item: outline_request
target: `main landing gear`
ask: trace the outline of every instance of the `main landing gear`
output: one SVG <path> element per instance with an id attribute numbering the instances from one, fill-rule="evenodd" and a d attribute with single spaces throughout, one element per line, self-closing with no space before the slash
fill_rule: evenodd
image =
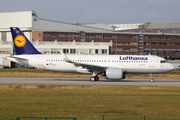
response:
<path id="1" fill-rule="evenodd" d="M 90 79 L 90 81 L 95 82 L 93 81 L 98 81 L 99 79 L 99 77 L 97 76 L 92 76 Z"/>
<path id="2" fill-rule="evenodd" d="M 150 82 L 154 82 L 153 75 L 151 72 L 150 77 Z"/>
<path id="3" fill-rule="evenodd" d="M 98 74 L 100 74 L 96 71 L 94 71 L 91 78 L 90 77 L 90 81 L 95 82 L 93 81 L 98 81 L 99 79 Z"/>

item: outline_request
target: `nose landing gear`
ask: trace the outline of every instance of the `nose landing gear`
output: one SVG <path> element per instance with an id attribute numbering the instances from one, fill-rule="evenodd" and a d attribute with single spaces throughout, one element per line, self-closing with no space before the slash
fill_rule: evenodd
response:
<path id="1" fill-rule="evenodd" d="M 150 77 L 150 82 L 154 82 L 153 75 L 151 72 Z"/>

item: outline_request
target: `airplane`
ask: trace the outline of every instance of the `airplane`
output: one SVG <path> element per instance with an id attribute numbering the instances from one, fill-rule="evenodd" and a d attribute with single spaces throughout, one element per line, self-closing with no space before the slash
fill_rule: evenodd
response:
<path id="1" fill-rule="evenodd" d="M 150 74 L 150 81 L 153 82 L 154 80 L 152 74 L 164 73 L 172 71 L 175 69 L 173 65 L 167 62 L 167 60 L 161 57 L 150 55 L 80 55 L 82 54 L 70 55 L 64 54 L 60 49 L 60 54 L 43 54 L 38 51 L 31 43 L 22 32 L 18 27 L 10 27 L 11 32 L 14 46 L 16 55 L 12 55 L 7 57 L 7 60 L 15 62 L 21 64 L 26 65 L 40 69 L 42 69 L 52 71 L 68 73 L 84 73 L 93 74 L 89 81 L 98 81 L 99 79 L 98 75 L 100 75 L 104 76 L 108 79 L 117 79 L 121 80 L 126 78 L 126 74 Z"/>

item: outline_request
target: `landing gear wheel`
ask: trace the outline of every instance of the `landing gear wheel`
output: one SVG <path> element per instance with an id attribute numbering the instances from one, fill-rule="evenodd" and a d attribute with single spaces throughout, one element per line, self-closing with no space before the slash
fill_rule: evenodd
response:
<path id="1" fill-rule="evenodd" d="M 150 82 L 154 82 L 154 79 L 152 78 L 151 77 Z"/>
<path id="2" fill-rule="evenodd" d="M 95 76 L 95 81 L 98 81 L 99 79 L 99 77 L 97 76 Z"/>
<path id="3" fill-rule="evenodd" d="M 93 76 L 95 77 L 91 77 L 90 80 L 90 81 L 95 82 L 93 81 L 98 81 L 99 79 L 99 77 L 97 76 Z"/>
<path id="4" fill-rule="evenodd" d="M 150 82 L 154 82 L 153 75 L 154 74 L 150 73 Z"/>
<path id="5" fill-rule="evenodd" d="M 90 81 L 94 82 L 95 81 L 95 77 L 91 77 L 90 80 Z"/>

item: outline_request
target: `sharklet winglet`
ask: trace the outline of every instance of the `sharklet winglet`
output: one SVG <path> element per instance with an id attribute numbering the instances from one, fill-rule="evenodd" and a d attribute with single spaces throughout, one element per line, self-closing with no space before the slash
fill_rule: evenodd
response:
<path id="1" fill-rule="evenodd" d="M 60 50 L 61 55 L 63 56 L 65 61 L 71 63 L 75 63 L 71 61 L 64 53 Z"/>

